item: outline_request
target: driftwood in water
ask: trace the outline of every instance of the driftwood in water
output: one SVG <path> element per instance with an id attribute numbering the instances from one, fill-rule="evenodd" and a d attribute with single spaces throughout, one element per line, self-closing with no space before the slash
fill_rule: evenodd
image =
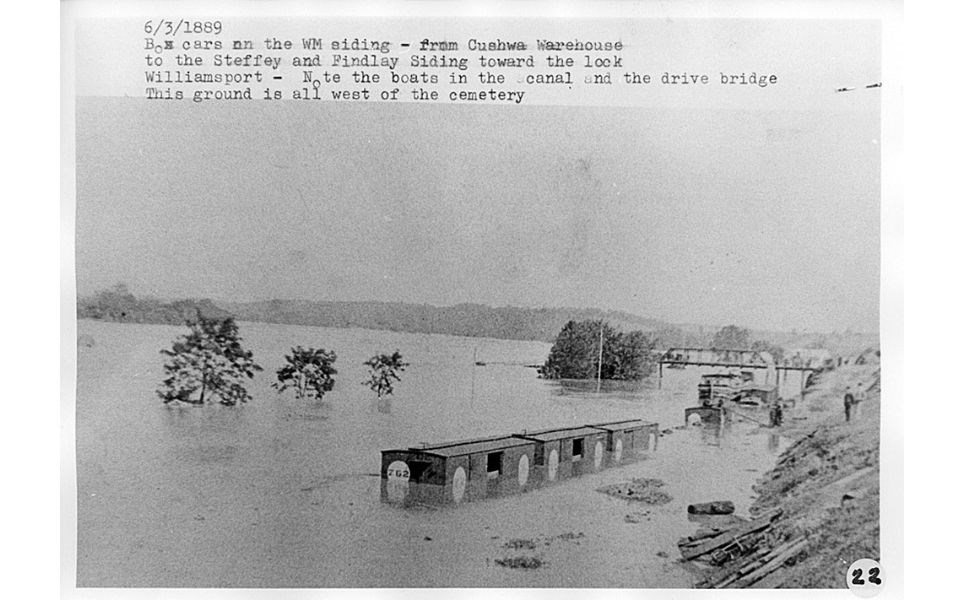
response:
<path id="1" fill-rule="evenodd" d="M 692 514 L 711 515 L 725 515 L 734 513 L 735 509 L 734 502 L 727 500 L 716 501 L 703 503 L 697 503 L 688 505 L 688 513 Z"/>

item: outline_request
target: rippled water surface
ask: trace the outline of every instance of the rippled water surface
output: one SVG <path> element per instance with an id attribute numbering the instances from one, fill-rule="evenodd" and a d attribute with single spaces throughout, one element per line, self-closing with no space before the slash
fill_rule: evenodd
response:
<path id="1" fill-rule="evenodd" d="M 164 407 L 154 392 L 163 372 L 161 350 L 186 328 L 167 326 L 79 321 L 77 418 L 78 582 L 80 586 L 393 587 L 456 586 L 689 587 L 695 578 L 677 562 L 676 540 L 697 528 L 686 516 L 687 503 L 730 498 L 744 514 L 750 502 L 750 487 L 787 443 L 743 417 L 724 433 L 697 427 L 682 428 L 683 408 L 694 403 L 700 370 L 666 370 L 661 390 L 655 379 L 635 389 L 597 392 L 540 380 L 528 365 L 544 361 L 549 344 L 362 330 L 240 323 L 241 336 L 265 370 L 249 386 L 254 400 L 240 407 Z M 405 509 L 380 503 L 379 450 L 430 442 L 627 418 L 644 418 L 668 430 L 651 459 L 530 492 L 451 507 Z M 268 385 L 285 352 L 297 344 L 336 350 L 337 386 L 321 403 L 296 401 L 291 394 L 280 396 Z M 391 402 L 381 403 L 360 384 L 365 375 L 362 362 L 376 353 L 397 350 L 411 363 Z M 632 477 L 659 477 L 674 500 L 661 506 L 634 505 L 596 492 L 596 488 Z M 495 560 L 523 555 L 540 557 L 544 566 L 530 570 L 504 568 Z M 511 539 L 531 540 L 533 547 L 505 548 Z M 765 420 L 763 413 L 744 413 L 749 419 Z"/>

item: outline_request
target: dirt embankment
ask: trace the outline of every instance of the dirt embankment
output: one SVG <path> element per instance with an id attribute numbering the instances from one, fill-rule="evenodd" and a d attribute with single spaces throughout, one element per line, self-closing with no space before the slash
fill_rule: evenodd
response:
<path id="1" fill-rule="evenodd" d="M 780 456 L 775 466 L 754 487 L 757 497 L 750 511 L 754 518 L 720 527 L 707 527 L 677 542 L 684 560 L 700 574 L 697 587 L 828 588 L 844 587 L 847 567 L 860 558 L 879 559 L 879 477 L 880 371 L 877 365 L 852 365 L 818 373 L 801 398 L 791 399 L 780 431 L 796 440 Z M 847 391 L 864 398 L 846 417 L 843 398 Z"/>
<path id="2" fill-rule="evenodd" d="M 794 541 L 806 540 L 805 550 L 768 576 L 754 583 L 752 587 L 821 588 L 845 587 L 845 577 L 848 565 L 861 557 L 879 560 L 879 493 L 880 374 L 879 365 L 847 365 L 818 375 L 815 382 L 785 415 L 783 433 L 797 441 L 782 453 L 775 467 L 754 486 L 758 497 L 750 511 L 756 516 L 777 508 L 784 511 L 767 532 L 768 543 L 775 547 Z M 865 400 L 855 407 L 850 422 L 845 419 L 843 397 L 848 385 L 856 392 L 859 383 L 865 392 Z"/>

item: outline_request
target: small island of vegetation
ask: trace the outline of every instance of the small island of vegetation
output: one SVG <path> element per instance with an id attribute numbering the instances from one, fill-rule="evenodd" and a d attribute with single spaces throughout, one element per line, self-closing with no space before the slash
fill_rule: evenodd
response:
<path id="1" fill-rule="evenodd" d="M 638 381 L 647 378 L 654 370 L 659 355 L 654 350 L 655 342 L 641 331 L 622 332 L 610 325 L 598 320 L 569 321 L 561 330 L 540 372 L 545 379 L 588 379 L 598 377 L 611 380 Z"/>

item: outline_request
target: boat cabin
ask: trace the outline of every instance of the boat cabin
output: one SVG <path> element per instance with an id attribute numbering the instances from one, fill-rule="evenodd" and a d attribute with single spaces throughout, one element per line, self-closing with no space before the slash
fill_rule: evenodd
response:
<path id="1" fill-rule="evenodd" d="M 691 416 L 696 414 L 701 424 L 719 425 L 722 426 L 725 422 L 727 413 L 727 409 L 723 407 L 713 406 L 702 406 L 686 408 L 684 414 L 684 426 L 689 425 Z"/>
<path id="2" fill-rule="evenodd" d="M 701 406 L 717 406 L 722 402 L 726 402 L 732 400 L 741 386 L 743 382 L 740 374 L 726 373 L 704 374 L 698 386 L 698 395 Z"/>
<path id="3" fill-rule="evenodd" d="M 771 405 L 779 398 L 778 387 L 774 385 L 767 385 L 753 384 L 742 387 L 733 400 L 740 404 L 761 406 L 762 405 Z"/>

